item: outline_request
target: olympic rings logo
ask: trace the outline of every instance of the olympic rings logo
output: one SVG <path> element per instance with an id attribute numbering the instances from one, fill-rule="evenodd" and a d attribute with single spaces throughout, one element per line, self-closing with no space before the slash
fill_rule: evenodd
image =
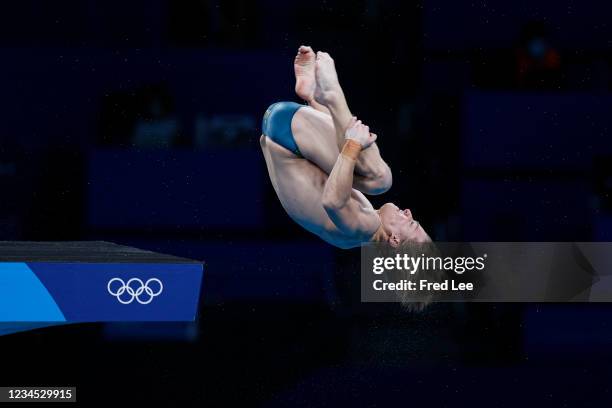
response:
<path id="1" fill-rule="evenodd" d="M 155 278 L 149 279 L 145 282 L 138 278 L 132 278 L 125 282 L 121 279 L 116 277 L 108 281 L 107 288 L 109 294 L 116 297 L 121 304 L 131 304 L 134 300 L 143 305 L 151 303 L 154 298 L 162 293 L 163 289 L 163 284 L 159 279 Z"/>

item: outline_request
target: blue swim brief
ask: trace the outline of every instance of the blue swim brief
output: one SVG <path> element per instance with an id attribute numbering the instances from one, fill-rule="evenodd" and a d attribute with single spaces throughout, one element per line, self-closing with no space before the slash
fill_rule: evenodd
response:
<path id="1" fill-rule="evenodd" d="M 278 102 L 271 105 L 264 114 L 262 126 L 262 133 L 277 143 L 286 148 L 296 155 L 301 156 L 300 152 L 291 130 L 291 124 L 293 116 L 297 110 L 305 106 L 294 102 Z"/>

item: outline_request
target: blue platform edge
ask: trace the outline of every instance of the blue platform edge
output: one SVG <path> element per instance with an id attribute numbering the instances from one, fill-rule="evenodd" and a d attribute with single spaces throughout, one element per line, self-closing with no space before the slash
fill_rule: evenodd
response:
<path id="1" fill-rule="evenodd" d="M 194 264 L 97 263 L 54 263 L 50 262 L 14 263 L 0 263 L 0 335 L 58 324 L 87 322 L 172 321 L 194 321 L 197 315 L 203 274 L 203 264 Z"/>

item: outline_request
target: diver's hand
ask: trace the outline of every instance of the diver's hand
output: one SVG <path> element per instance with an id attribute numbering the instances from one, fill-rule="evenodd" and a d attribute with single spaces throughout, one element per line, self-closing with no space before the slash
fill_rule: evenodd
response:
<path id="1" fill-rule="evenodd" d="M 377 138 L 377 134 L 370 133 L 368 126 L 363 124 L 362 122 L 355 117 L 354 116 L 351 120 L 345 133 L 345 139 L 350 139 L 358 142 L 361 146 L 364 150 L 375 142 Z"/>

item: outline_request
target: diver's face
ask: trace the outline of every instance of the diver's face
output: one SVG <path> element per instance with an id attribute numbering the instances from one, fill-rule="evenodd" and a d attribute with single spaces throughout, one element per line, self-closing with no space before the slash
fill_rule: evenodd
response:
<path id="1" fill-rule="evenodd" d="M 390 244 L 398 244 L 406 240 L 420 243 L 427 242 L 431 242 L 430 238 L 418 221 L 414 220 L 410 209 L 401 209 L 392 203 L 385 203 L 378 211 L 384 228 L 390 236 Z"/>

